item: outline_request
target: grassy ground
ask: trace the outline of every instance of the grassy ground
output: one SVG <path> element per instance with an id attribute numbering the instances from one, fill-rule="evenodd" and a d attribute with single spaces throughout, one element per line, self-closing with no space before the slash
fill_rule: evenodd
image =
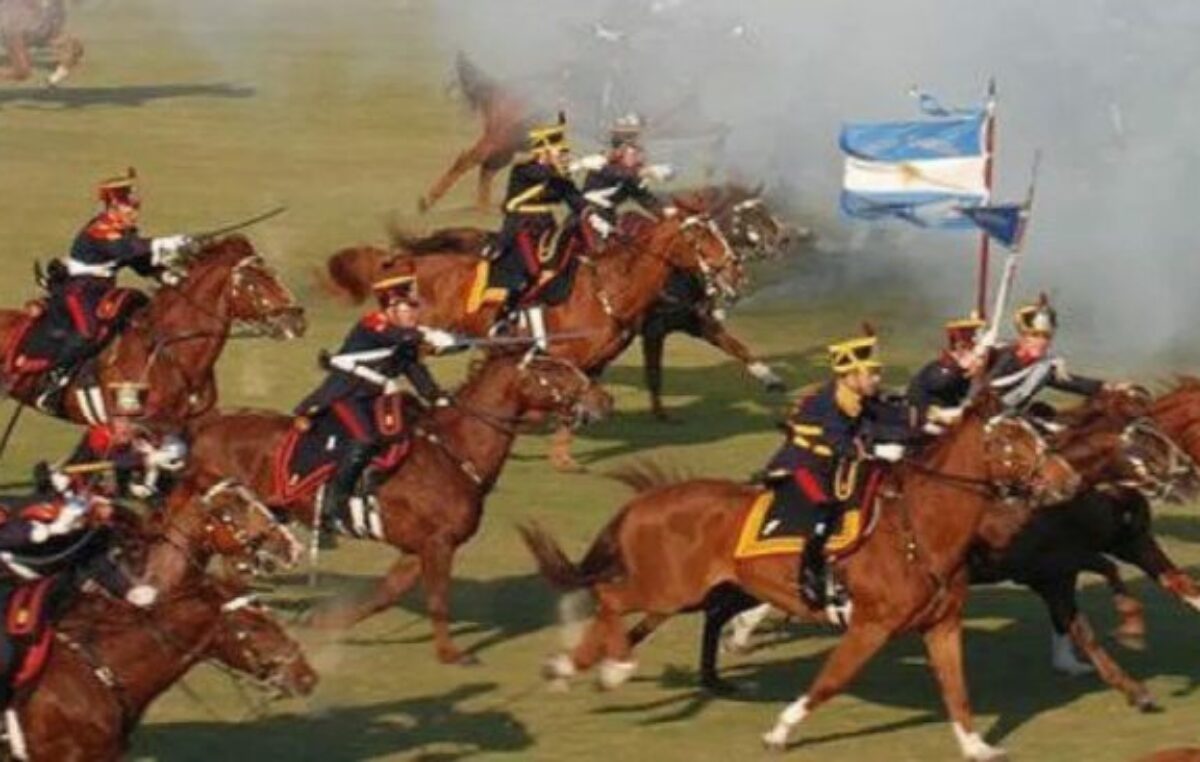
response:
<path id="1" fill-rule="evenodd" d="M 410 212 L 419 193 L 474 131 L 473 121 L 442 93 L 450 55 L 430 36 L 428 12 L 421 5 L 362 0 L 349 13 L 341 4 L 303 0 L 257 4 L 186 4 L 179 0 L 83 6 L 74 23 L 88 43 L 88 60 L 72 87 L 56 92 L 10 87 L 0 88 L 0 299 L 14 305 L 31 294 L 30 262 L 61 251 L 88 213 L 91 182 L 134 163 L 145 179 L 146 227 L 153 231 L 204 228 L 284 201 L 292 211 L 254 231 L 254 240 L 284 272 L 310 310 L 313 331 L 300 342 L 237 344 L 221 362 L 225 402 L 287 408 L 316 382 L 315 352 L 337 341 L 355 313 L 324 301 L 310 284 L 310 270 L 339 245 L 378 238 L 382 217 Z M 815 630 L 728 662 L 732 674 L 751 688 L 738 701 L 713 700 L 692 688 L 697 621 L 681 619 L 668 625 L 641 651 L 640 677 L 619 694 L 547 694 L 535 676 L 542 657 L 557 647 L 554 597 L 536 576 L 511 526 L 533 516 L 556 529 L 571 552 L 580 552 L 626 493 L 597 474 L 626 458 L 652 456 L 703 473 L 740 477 L 758 466 L 777 443 L 772 427 L 784 400 L 767 398 L 732 365 L 706 347 L 677 338 L 670 348 L 669 401 L 683 422 L 664 426 L 648 418 L 634 352 L 607 375 L 620 407 L 615 418 L 586 432 L 578 448 L 592 472 L 576 476 L 553 475 L 544 463 L 545 437 L 524 438 L 493 496 L 481 532 L 460 554 L 453 601 L 458 641 L 480 657 L 483 666 L 456 669 L 435 664 L 417 597 L 336 639 L 301 633 L 324 679 L 312 700 L 274 705 L 260 718 L 225 679 L 202 668 L 188 680 L 196 695 L 173 691 L 155 705 L 138 737 L 134 756 L 149 759 L 613 759 L 742 759 L 758 757 L 757 735 L 811 678 L 832 638 Z M 1136 674 L 1146 678 L 1169 712 L 1138 717 L 1092 679 L 1067 679 L 1050 674 L 1045 617 L 1029 594 L 1006 587 L 973 595 L 967 657 L 976 706 L 989 737 L 1026 759 L 1115 761 L 1197 736 L 1187 719 L 1200 707 L 1191 645 L 1197 624 L 1156 592 L 1139 585 L 1150 605 L 1151 650 L 1122 656 Z M 954 759 L 955 748 L 916 643 L 890 647 L 852 689 L 806 725 L 797 761 Z M 886 325 L 897 382 L 931 349 L 912 337 L 935 338 L 916 301 L 874 290 L 871 304 L 844 305 L 830 295 L 743 310 L 732 325 L 800 385 L 817 377 L 818 349 L 863 316 Z M 391 550 L 348 542 L 325 560 L 322 590 L 313 593 L 289 578 L 279 588 L 285 610 L 366 580 L 390 563 Z M 30 415 L 0 467 L 4 479 L 20 476 L 35 459 L 63 454 L 75 436 L 70 429 Z M 1186 564 L 1200 563 L 1200 526 L 1187 511 L 1171 511 L 1159 520 L 1169 548 Z M 761 280 L 818 276 L 811 262 L 759 272 Z M 1099 591 L 1088 589 L 1085 602 L 1103 628 L 1112 620 Z M 220 35 L 207 8 L 222 9 L 247 25 Z M 413 224 L 486 221 L 476 215 L 449 212 Z M 466 185 L 446 200 L 452 208 L 473 198 Z M 453 361 L 436 371 L 451 380 L 462 368 Z"/>

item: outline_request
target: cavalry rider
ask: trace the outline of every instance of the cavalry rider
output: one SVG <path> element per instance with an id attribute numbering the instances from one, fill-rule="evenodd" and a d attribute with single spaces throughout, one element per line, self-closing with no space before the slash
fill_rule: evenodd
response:
<path id="1" fill-rule="evenodd" d="M 529 158 L 513 165 L 503 207 L 505 215 L 498 242 L 499 254 L 495 265 L 502 285 L 508 290 L 500 321 L 510 320 L 530 288 L 537 286 L 542 266 L 542 253 L 551 246 L 560 227 L 554 212 L 564 204 L 604 239 L 612 233 L 613 227 L 606 219 L 588 212 L 587 200 L 568 175 L 569 146 L 566 139 L 565 117 L 560 113 L 558 123 L 532 128 L 528 134 L 531 154 Z M 542 309 L 540 305 L 525 310 L 529 325 L 539 349 L 545 349 L 545 327 Z"/>
<path id="2" fill-rule="evenodd" d="M 1098 380 L 1069 373 L 1063 360 L 1050 350 L 1057 327 L 1057 314 L 1044 295 L 1036 303 L 1023 307 L 1016 312 L 1015 321 L 1018 337 L 1015 342 L 997 349 L 989 364 L 987 378 L 989 385 L 1000 397 L 1006 408 L 1023 413 L 1032 413 L 1036 418 L 1045 422 L 1053 418 L 1053 409 L 1048 405 L 1035 403 L 1036 396 L 1046 387 L 1082 396 L 1092 396 L 1108 388 L 1122 388 L 1123 385 L 1108 385 Z"/>
<path id="3" fill-rule="evenodd" d="M 101 477 L 109 472 L 114 475 L 115 489 L 111 492 L 119 497 L 132 496 L 139 499 L 150 499 L 169 491 L 169 476 L 182 470 L 186 464 L 187 447 L 181 437 L 171 434 L 158 436 L 140 423 L 145 411 L 149 387 L 142 382 L 114 381 L 107 385 L 108 406 L 111 413 L 109 421 L 91 424 L 73 453 L 64 463 L 51 467 L 41 462 L 35 470 L 35 482 L 45 482 L 58 493 L 69 493 L 84 489 L 93 491 L 101 488 Z"/>
<path id="4" fill-rule="evenodd" d="M 939 435 L 961 418 L 963 407 L 972 389 L 973 382 L 980 377 L 985 366 L 986 358 L 978 343 L 979 335 L 986 323 L 975 314 L 968 317 L 950 321 L 945 325 L 946 345 L 938 358 L 924 366 L 912 379 L 907 391 L 908 400 L 927 434 Z"/>
<path id="5" fill-rule="evenodd" d="M 97 195 L 104 208 L 87 223 L 77 235 L 68 256 L 61 264 L 65 269 L 61 283 L 54 283 L 51 292 L 51 312 L 66 334 L 54 368 L 49 375 L 47 391 L 38 402 L 43 407 L 55 402 L 81 364 L 101 349 L 127 311 L 121 309 L 119 314 L 104 314 L 105 300 L 115 290 L 118 271 L 127 267 L 144 276 L 157 276 L 166 283 L 174 276 L 169 267 L 195 242 L 185 235 L 150 238 L 140 236 L 138 228 L 141 202 L 135 187 L 136 173 L 131 167 L 126 175 L 104 181 L 98 186 Z"/>
<path id="6" fill-rule="evenodd" d="M 350 331 L 337 353 L 322 363 L 330 373 L 326 380 L 296 408 L 295 414 L 310 420 L 328 411 L 335 415 L 346 435 L 347 442 L 333 476 L 325 488 L 319 509 L 323 529 L 351 528 L 352 499 L 362 502 L 354 490 L 372 458 L 388 445 L 408 437 L 405 423 L 384 427 L 376 410 L 390 402 L 399 410 L 400 376 L 406 377 L 419 396 L 436 407 L 448 407 L 451 402 L 420 358 L 423 343 L 444 350 L 454 345 L 448 334 L 418 326 L 418 303 L 415 267 L 410 260 L 399 260 L 373 286 L 381 308 L 365 316 Z"/>
<path id="7" fill-rule="evenodd" d="M 859 463 L 870 457 L 894 463 L 903 457 L 906 443 L 915 438 L 905 412 L 880 399 L 881 364 L 876 355 L 878 340 L 873 334 L 830 345 L 829 352 L 834 378 L 798 401 L 786 425 L 787 439 L 768 465 L 767 477 L 781 489 L 798 496 L 817 513 L 812 535 L 807 538 L 801 560 L 800 595 L 814 608 L 826 605 L 825 548 L 829 538 L 837 532 L 846 502 L 853 497 Z"/>
<path id="8" fill-rule="evenodd" d="M 624 202 L 632 200 L 653 217 L 658 218 L 673 212 L 673 208 L 668 209 L 649 189 L 648 180 L 667 180 L 671 175 L 671 169 L 664 165 L 647 166 L 645 153 L 639 141 L 643 123 L 635 113 L 617 120 L 610 133 L 610 150 L 606 155 L 587 156 L 576 163 L 579 168 L 588 170 L 583 183 L 583 193 L 592 208 L 615 229 L 619 224 L 618 209 Z"/>
<path id="9" fill-rule="evenodd" d="M 9 740 L 21 736 L 15 713 L 10 707 L 16 675 L 24 666 L 23 659 L 46 636 L 47 628 L 64 614 L 77 592 L 87 583 L 97 585 L 113 596 L 141 608 L 153 605 L 159 596 L 155 587 L 135 582 L 115 561 L 110 553 L 113 534 L 109 525 L 114 507 L 104 498 L 86 493 L 67 495 L 16 497 L 0 496 L 0 613 L 5 621 L 0 626 L 0 706 L 5 707 L 5 725 Z"/>

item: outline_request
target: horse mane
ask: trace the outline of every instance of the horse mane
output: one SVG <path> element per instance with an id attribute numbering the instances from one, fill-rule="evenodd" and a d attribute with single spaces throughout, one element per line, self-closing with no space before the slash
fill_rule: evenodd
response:
<path id="1" fill-rule="evenodd" d="M 695 478 L 694 474 L 678 464 L 664 464 L 651 458 L 637 458 L 628 463 L 619 465 L 605 472 L 603 476 L 627 486 L 639 494 L 658 488 L 682 483 Z"/>
<path id="2" fill-rule="evenodd" d="M 203 243 L 198 253 L 193 256 L 191 267 L 213 264 L 235 264 L 246 257 L 255 255 L 256 251 L 249 239 L 244 234 L 234 233 Z"/>

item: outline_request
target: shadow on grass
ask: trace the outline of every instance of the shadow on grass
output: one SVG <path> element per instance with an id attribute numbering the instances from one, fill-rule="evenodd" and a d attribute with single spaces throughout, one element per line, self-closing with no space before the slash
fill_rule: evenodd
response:
<path id="1" fill-rule="evenodd" d="M 1052 671 L 1049 664 L 1049 621 L 1037 597 L 1024 589 L 991 587 L 972 589 L 968 617 L 986 616 L 998 626 L 968 625 L 964 641 L 966 668 L 974 706 L 978 714 L 998 716 L 986 734 L 992 742 L 999 743 L 1045 712 L 1063 707 L 1087 695 L 1107 692 L 1111 701 L 1124 705 L 1123 697 L 1112 691 L 1095 676 L 1067 677 Z M 732 697 L 720 698 L 696 687 L 696 672 L 689 666 L 669 666 L 659 677 L 648 677 L 669 694 L 646 702 L 604 706 L 597 713 L 626 715 L 647 727 L 695 719 L 714 702 L 724 700 L 769 705 L 776 709 L 800 696 L 812 682 L 829 653 L 827 649 L 816 654 L 762 660 L 787 641 L 772 634 L 770 642 L 757 648 L 756 661 L 727 667 L 721 674 L 740 688 Z M 923 714 L 854 731 L 814 737 L 800 732 L 797 737 L 807 746 L 880 734 L 930 723 L 947 723 L 938 688 L 928 668 L 920 639 L 908 635 L 887 646 L 848 687 L 847 693 L 864 701 Z M 1183 687 L 1157 697 L 1170 712 L 1172 699 L 1185 698 L 1195 691 L 1199 679 L 1194 668 L 1194 642 L 1200 627 L 1176 603 L 1147 582 L 1134 585 L 1145 604 L 1151 625 L 1150 650 L 1132 653 L 1106 641 L 1109 652 L 1138 681 L 1166 678 L 1183 683 Z M 1096 585 L 1081 592 L 1082 607 L 1093 612 L 1098 634 L 1115 624 L 1107 594 Z M 788 625 L 793 637 L 830 636 L 832 631 Z M 837 699 L 821 711 L 839 711 Z M 763 718 L 764 731 L 774 718 L 769 712 Z M 654 648 L 652 640 L 641 648 Z"/>
<path id="2" fill-rule="evenodd" d="M 181 98 L 224 98 L 229 99 L 253 97 L 257 91 L 252 87 L 223 83 L 180 83 L 158 85 L 74 87 L 68 85 L 60 88 L 13 87 L 0 89 L 0 109 L 11 106 L 26 108 L 81 109 L 98 106 L 140 107 L 157 101 Z"/>
<path id="3" fill-rule="evenodd" d="M 317 759 L 334 762 L 376 758 L 384 755 L 405 753 L 415 760 L 450 762 L 493 753 L 517 753 L 530 749 L 535 741 L 524 726 L 510 713 L 499 708 L 465 709 L 459 705 L 495 691 L 495 683 L 470 683 L 439 694 L 351 707 L 339 707 L 308 715 L 273 716 L 253 723 L 237 724 L 206 721 L 171 722 L 145 726 L 138 732 L 133 756 L 148 756 L 160 759 L 205 761 L 216 759 Z"/>

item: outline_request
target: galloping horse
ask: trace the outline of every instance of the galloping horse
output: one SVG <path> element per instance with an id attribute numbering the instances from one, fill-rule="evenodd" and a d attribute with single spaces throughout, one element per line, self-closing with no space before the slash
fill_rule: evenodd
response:
<path id="1" fill-rule="evenodd" d="M 783 749 L 793 729 L 815 709 L 841 691 L 885 643 L 904 632 L 921 632 L 963 755 L 972 760 L 998 759 L 1002 752 L 987 745 L 973 727 L 961 657 L 962 611 L 966 596 L 966 558 L 982 517 L 1001 489 L 1027 490 L 1031 500 L 1071 491 L 1079 479 L 1062 459 L 1047 454 L 1042 439 L 1021 419 L 992 418 L 996 400 L 983 399 L 970 409 L 958 427 L 912 462 L 900 463 L 883 484 L 876 526 L 854 554 L 836 565 L 853 601 L 853 615 L 847 629 L 807 693 L 788 706 L 762 741 L 771 749 Z M 522 527 L 522 533 L 544 576 L 561 589 L 588 589 L 598 602 L 597 615 L 572 653 L 559 655 L 548 664 L 549 675 L 562 680 L 605 659 L 601 679 L 611 686 L 628 679 L 634 669 L 621 615 L 637 610 L 663 619 L 701 604 L 714 588 L 730 582 L 794 615 L 811 620 L 824 616 L 804 603 L 798 595 L 796 554 L 777 554 L 734 558 L 743 516 L 762 493 L 758 487 L 710 478 L 654 487 L 636 473 L 630 479 L 646 489 L 614 517 L 579 564 L 572 563 L 549 535 L 537 527 Z"/>
<path id="2" fill-rule="evenodd" d="M 66 0 L 0 0 L 0 40 L 8 57 L 8 66 L 0 68 L 0 80 L 24 81 L 31 76 L 33 69 L 31 48 L 47 47 L 54 53 L 57 65 L 46 81 L 49 86 L 55 86 L 63 82 L 82 57 L 84 50 L 82 42 L 65 31 L 66 19 Z"/>
<path id="3" fill-rule="evenodd" d="M 455 395 L 453 405 L 417 418 L 410 450 L 404 463 L 384 480 L 376 492 L 385 541 L 407 555 L 397 560 L 368 595 L 317 611 L 311 621 L 320 626 L 349 626 L 394 604 L 421 576 L 434 631 L 437 656 L 444 662 L 458 662 L 464 657 L 450 639 L 448 598 L 454 552 L 477 532 L 486 497 L 495 484 L 517 434 L 517 427 L 528 413 L 551 412 L 581 421 L 601 416 L 611 407 L 611 398 L 575 367 L 556 358 L 538 357 L 522 360 L 515 356 L 492 356 L 476 369 Z M 311 493 L 290 501 L 279 496 L 275 470 L 276 454 L 294 424 L 290 417 L 265 410 L 210 415 L 191 426 L 193 445 L 189 474 L 199 479 L 231 475 L 249 485 L 274 508 L 311 523 L 316 509 Z"/>
<path id="4" fill-rule="evenodd" d="M 570 296 L 561 304 L 546 308 L 545 322 L 548 333 L 570 336 L 551 343 L 548 354 L 567 361 L 591 375 L 597 375 L 629 345 L 648 309 L 658 297 L 672 268 L 700 275 L 725 292 L 735 292 L 743 274 L 740 263 L 715 225 L 703 215 L 669 219 L 645 227 L 626 240 L 614 240 L 602 254 L 579 264 Z M 479 305 L 472 295 L 478 291 L 484 262 L 471 250 L 454 249 L 440 254 L 443 244 L 455 245 L 459 239 L 436 235 L 411 247 L 423 306 L 423 321 L 430 325 L 470 335 L 483 335 L 489 330 L 501 306 L 497 303 Z M 550 456 L 556 467 L 570 471 L 579 468 L 570 455 L 570 432 L 560 428 Z M 387 254 L 378 249 L 347 250 L 334 256 L 337 262 L 349 252 L 366 252 L 381 259 Z"/>
<path id="5" fill-rule="evenodd" d="M 255 575 L 294 565 L 299 559 L 302 548 L 290 531 L 276 520 L 264 504 L 244 486 L 226 478 L 203 490 L 189 480 L 175 487 L 167 499 L 165 507 L 150 517 L 144 532 L 144 557 L 139 565 L 141 580 L 162 592 L 171 590 L 205 571 L 213 556 L 220 556 L 240 574 Z"/>
<path id="6" fill-rule="evenodd" d="M 259 609 L 245 597 L 238 597 L 203 575 L 159 601 L 152 609 L 143 611 L 96 594 L 79 600 L 58 628 L 45 671 L 34 691 L 17 706 L 29 759 L 98 762 L 120 759 L 147 706 L 201 660 L 213 659 L 247 675 L 280 695 L 308 695 L 318 679 L 300 648 L 270 615 Z"/>
<path id="7" fill-rule="evenodd" d="M 305 332 L 304 310 L 244 236 L 235 235 L 210 243 L 190 260 L 185 279 L 180 285 L 159 287 L 147 306 L 133 315 L 126 329 L 96 357 L 100 384 L 110 380 L 140 380 L 150 385 L 146 409 L 147 422 L 174 425 L 209 410 L 217 400 L 214 366 L 235 327 L 244 326 L 278 339 L 290 339 Z M 21 373 L 20 343 L 37 318 L 27 310 L 0 310 L 0 347 L 5 348 L 0 378 L 10 395 L 27 405 L 37 397 L 38 372 Z M 85 393 L 70 393 L 79 387 L 74 382 L 65 397 L 65 419 L 80 423 L 97 416 L 96 403 L 84 405 Z"/>
<path id="8" fill-rule="evenodd" d="M 476 142 L 457 156 L 450 167 L 417 202 L 420 212 L 429 211 L 464 173 L 476 166 L 480 167 L 476 203 L 480 210 L 489 210 L 491 206 L 491 185 L 496 173 L 512 162 L 514 155 L 523 147 L 526 137 L 527 107 L 517 96 L 486 75 L 460 51 L 456 58 L 456 70 L 458 86 L 470 109 L 481 116 L 483 132 Z"/>

